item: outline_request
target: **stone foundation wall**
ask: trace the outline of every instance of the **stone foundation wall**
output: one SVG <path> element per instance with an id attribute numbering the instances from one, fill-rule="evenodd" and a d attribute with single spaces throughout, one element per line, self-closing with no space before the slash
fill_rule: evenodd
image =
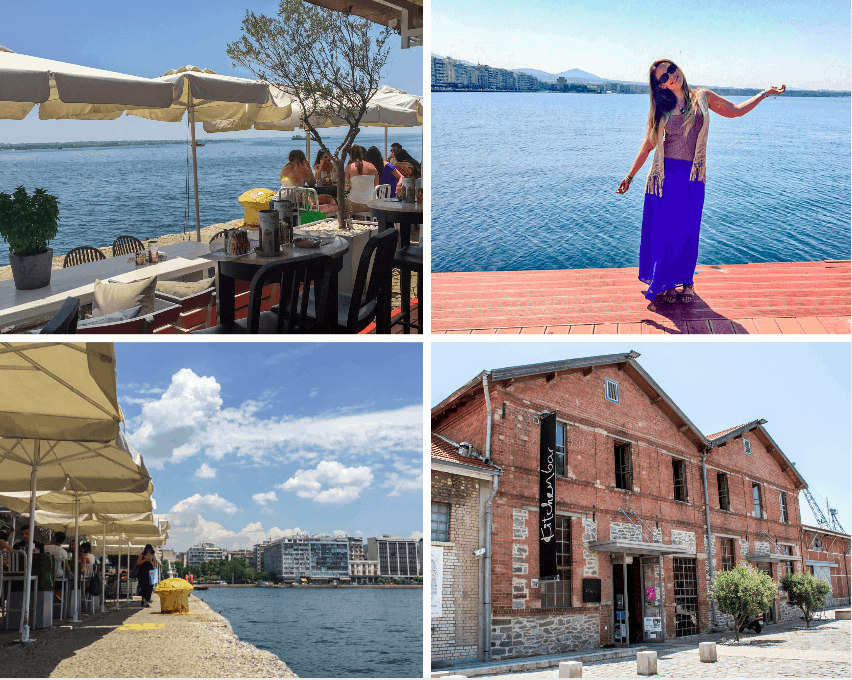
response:
<path id="1" fill-rule="evenodd" d="M 595 614 L 526 616 L 511 618 L 493 618 L 492 623 L 491 649 L 492 660 L 555 654 L 600 646 L 600 616 Z"/>

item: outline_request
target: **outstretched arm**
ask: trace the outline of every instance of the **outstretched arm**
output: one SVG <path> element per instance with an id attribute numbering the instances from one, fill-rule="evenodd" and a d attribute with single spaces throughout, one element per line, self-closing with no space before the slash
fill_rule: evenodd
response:
<path id="1" fill-rule="evenodd" d="M 758 103 L 768 96 L 782 94 L 786 91 L 786 85 L 778 87 L 771 86 L 765 90 L 746 101 L 739 104 L 736 104 L 722 97 L 711 90 L 705 90 L 708 106 L 711 110 L 724 117 L 729 118 L 741 117 L 756 107 Z"/>
<path id="2" fill-rule="evenodd" d="M 650 140 L 646 138 L 639 150 L 632 166 L 628 174 L 621 182 L 615 193 L 621 194 L 625 193 L 628 189 L 636 173 L 640 170 L 647 158 L 651 150 L 654 148 Z"/>

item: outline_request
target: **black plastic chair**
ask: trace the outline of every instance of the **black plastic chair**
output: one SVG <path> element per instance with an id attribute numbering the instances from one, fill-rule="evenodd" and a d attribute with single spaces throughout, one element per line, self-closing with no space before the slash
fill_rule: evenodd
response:
<path id="1" fill-rule="evenodd" d="M 327 333 L 329 329 L 329 298 L 333 294 L 331 282 L 336 270 L 336 262 L 327 255 L 317 254 L 312 256 L 267 264 L 259 269 L 253 264 L 225 261 L 219 262 L 219 297 L 218 306 L 220 323 L 214 327 L 200 330 L 195 333 L 218 334 Z M 247 319 L 235 320 L 235 281 L 251 279 Z M 285 315 L 261 311 L 263 288 L 270 284 L 278 284 L 280 290 L 279 307 L 285 310 Z M 317 316 L 308 315 L 308 296 L 301 295 L 301 291 L 312 288 L 318 291 Z"/>
<path id="2" fill-rule="evenodd" d="M 116 238 L 112 244 L 113 256 L 118 256 L 130 254 L 146 250 L 147 248 L 145 244 L 137 238 L 129 235 L 123 235 Z"/>
<path id="3" fill-rule="evenodd" d="M 60 309 L 41 330 L 39 334 L 76 334 L 80 303 L 79 298 L 73 297 L 69 297 L 65 301 Z"/>
<path id="4" fill-rule="evenodd" d="M 75 248 L 68 252 L 63 263 L 63 268 L 85 263 L 93 262 L 106 259 L 106 256 L 98 249 L 87 245 L 83 245 Z"/>

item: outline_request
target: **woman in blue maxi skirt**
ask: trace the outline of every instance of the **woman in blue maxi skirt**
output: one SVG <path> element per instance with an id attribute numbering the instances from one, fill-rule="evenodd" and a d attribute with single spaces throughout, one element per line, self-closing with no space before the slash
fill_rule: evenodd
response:
<path id="1" fill-rule="evenodd" d="M 677 300 L 677 287 L 682 285 L 681 302 L 690 303 L 694 296 L 694 273 L 697 262 L 700 227 L 705 193 L 706 171 L 706 150 L 710 110 L 724 117 L 733 118 L 745 115 L 767 96 L 784 93 L 785 86 L 768 88 L 746 102 L 735 104 L 706 89 L 690 90 L 681 70 L 669 58 L 654 61 L 649 72 L 650 109 L 645 138 L 629 173 L 621 182 L 615 193 L 624 194 L 653 149 L 655 153 L 646 184 L 639 259 L 639 279 L 649 286 L 644 296 L 651 301 L 661 294 L 664 302 L 673 303 Z"/>

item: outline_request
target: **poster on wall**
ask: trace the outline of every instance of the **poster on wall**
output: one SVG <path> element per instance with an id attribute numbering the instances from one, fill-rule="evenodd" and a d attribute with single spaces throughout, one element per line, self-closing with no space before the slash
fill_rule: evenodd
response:
<path id="1" fill-rule="evenodd" d="M 430 578 L 431 596 L 431 618 L 442 617 L 442 600 L 443 578 L 443 553 L 444 549 L 440 547 L 431 546 L 431 574 Z"/>
<path id="2" fill-rule="evenodd" d="M 644 617 L 644 628 L 646 632 L 657 632 L 661 631 L 661 617 Z"/>
<path id="3" fill-rule="evenodd" d="M 540 482 L 539 505 L 539 578 L 545 579 L 557 576 L 556 561 L 555 491 L 556 469 L 555 451 L 556 443 L 556 413 L 541 417 L 540 449 Z"/>

